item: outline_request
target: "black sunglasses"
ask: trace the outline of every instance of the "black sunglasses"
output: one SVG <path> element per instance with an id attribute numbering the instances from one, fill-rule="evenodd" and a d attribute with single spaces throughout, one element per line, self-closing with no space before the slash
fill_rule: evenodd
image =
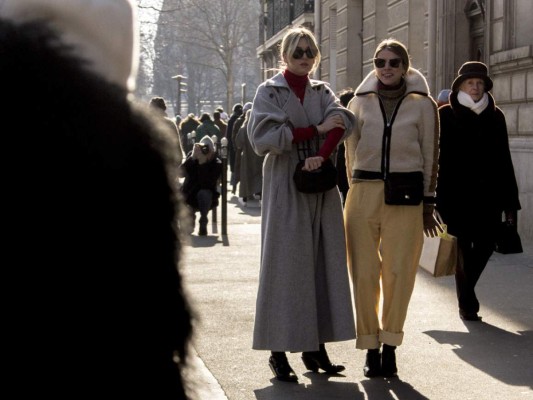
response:
<path id="1" fill-rule="evenodd" d="M 378 58 L 374 58 L 374 64 L 376 68 L 384 68 L 386 64 L 387 60 L 388 62 L 390 67 L 393 68 L 398 68 L 402 62 L 401 58 L 394 58 L 389 60 Z"/>
<path id="2" fill-rule="evenodd" d="M 295 59 L 301 59 L 305 53 L 306 57 L 307 55 L 307 58 L 311 59 L 315 58 L 316 55 L 314 53 L 309 47 L 304 50 L 302 48 L 298 47 L 297 47 L 295 51 L 293 52 L 292 57 Z"/>

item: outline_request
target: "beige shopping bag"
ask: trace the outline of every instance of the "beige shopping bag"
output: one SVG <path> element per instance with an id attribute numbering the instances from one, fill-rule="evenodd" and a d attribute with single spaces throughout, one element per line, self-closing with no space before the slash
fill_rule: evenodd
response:
<path id="1" fill-rule="evenodd" d="M 448 234 L 446 225 L 441 223 L 443 230 L 437 237 L 424 237 L 424 243 L 419 265 L 435 277 L 454 275 L 455 273 L 457 261 L 457 240 L 455 236 Z"/>

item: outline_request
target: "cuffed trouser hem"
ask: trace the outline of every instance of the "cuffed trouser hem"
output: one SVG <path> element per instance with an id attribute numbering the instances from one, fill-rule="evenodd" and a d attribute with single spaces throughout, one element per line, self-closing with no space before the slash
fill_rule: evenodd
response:
<path id="1" fill-rule="evenodd" d="M 374 335 L 358 335 L 356 341 L 356 348 L 359 349 L 377 349 L 380 347 L 380 343 L 378 339 L 378 335 Z"/>
<path id="2" fill-rule="evenodd" d="M 403 341 L 404 334 L 403 332 L 399 333 L 393 333 L 381 330 L 380 329 L 379 336 L 379 342 L 386 344 L 390 346 L 397 346 L 401 345 Z"/>
<path id="3" fill-rule="evenodd" d="M 386 344 L 390 346 L 400 346 L 403 341 L 404 333 L 393 333 L 381 330 L 380 330 L 378 335 L 358 335 L 356 342 L 356 349 L 375 349 L 380 348 L 381 344 Z"/>

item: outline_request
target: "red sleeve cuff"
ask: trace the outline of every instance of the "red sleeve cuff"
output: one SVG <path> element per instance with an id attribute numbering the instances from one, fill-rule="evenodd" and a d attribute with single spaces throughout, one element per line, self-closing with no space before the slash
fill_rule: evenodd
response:
<path id="1" fill-rule="evenodd" d="M 329 131 L 325 140 L 317 155 L 322 156 L 325 160 L 329 157 L 336 147 L 340 141 L 344 133 L 344 129 L 340 128 L 335 128 Z"/>
<path id="2" fill-rule="evenodd" d="M 316 132 L 316 127 L 312 126 L 305 128 L 294 128 L 293 131 L 293 138 L 292 143 L 299 143 L 310 139 L 314 137 L 317 131 Z"/>

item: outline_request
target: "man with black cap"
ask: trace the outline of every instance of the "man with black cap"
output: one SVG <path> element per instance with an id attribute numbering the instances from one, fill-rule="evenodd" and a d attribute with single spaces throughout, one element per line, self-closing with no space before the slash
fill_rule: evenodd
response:
<path id="1" fill-rule="evenodd" d="M 183 158 L 183 152 L 181 147 L 179 130 L 175 122 L 167 116 L 166 111 L 167 108 L 166 103 L 163 97 L 156 96 L 151 98 L 149 105 L 151 110 L 153 110 L 156 115 L 161 118 L 170 131 L 177 139 L 177 143 L 179 148 L 177 152 L 177 159 L 176 161 L 178 165 L 181 165 Z"/>
<path id="2" fill-rule="evenodd" d="M 439 171 L 437 185 L 437 208 L 448 228 L 449 233 L 457 237 L 459 251 L 455 276 L 460 318 L 466 321 L 480 321 L 479 311 L 480 305 L 474 289 L 494 249 L 497 232 L 504 213 L 507 222 L 516 228 L 517 220 L 517 211 L 521 208 L 518 196 L 518 190 L 508 143 L 508 136 L 504 114 L 496 105 L 493 97 L 489 92 L 494 85 L 488 74 L 487 66 L 481 62 L 471 61 L 462 65 L 452 85 L 452 91 L 449 97 L 450 104 L 442 106 L 439 110 L 441 128 L 440 137 Z"/>

